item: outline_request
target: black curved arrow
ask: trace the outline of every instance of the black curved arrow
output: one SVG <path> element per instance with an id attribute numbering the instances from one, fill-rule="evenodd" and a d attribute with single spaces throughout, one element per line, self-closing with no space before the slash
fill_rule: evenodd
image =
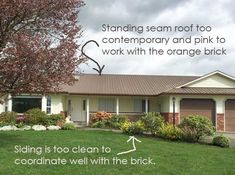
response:
<path id="1" fill-rule="evenodd" d="M 92 61 L 97 65 L 98 69 L 96 68 L 91 68 L 96 71 L 97 71 L 99 75 L 101 75 L 103 70 L 105 66 L 104 64 L 102 67 L 101 67 L 98 62 L 89 56 L 85 54 L 87 53 L 84 52 L 84 48 L 88 43 L 92 42 L 96 44 L 98 48 L 99 46 L 99 44 L 94 40 L 90 40 L 88 41 L 82 46 L 81 50 L 82 54 Z"/>

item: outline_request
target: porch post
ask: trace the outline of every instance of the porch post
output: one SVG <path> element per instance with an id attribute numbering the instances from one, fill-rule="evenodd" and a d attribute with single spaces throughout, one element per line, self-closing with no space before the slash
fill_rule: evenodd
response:
<path id="1" fill-rule="evenodd" d="M 172 98 L 173 106 L 173 125 L 175 128 L 176 120 L 176 116 L 175 113 L 176 115 L 175 110 L 175 101 L 176 101 L 175 97 Z"/>
<path id="2" fill-rule="evenodd" d="M 146 98 L 145 101 L 145 112 L 148 113 L 148 98 Z"/>
<path id="3" fill-rule="evenodd" d="M 5 104 L 0 104 L 0 113 L 5 112 Z"/>
<path id="4" fill-rule="evenodd" d="M 218 131 L 226 131 L 225 124 L 226 120 L 225 122 L 225 105 L 226 99 L 224 98 L 214 98 L 215 103 L 216 107 L 215 121 L 214 125 L 215 124 L 217 132 Z"/>
<path id="5" fill-rule="evenodd" d="M 88 126 L 89 125 L 89 121 L 90 117 L 89 112 L 90 111 L 89 108 L 89 98 L 87 98 L 86 101 L 86 125 Z"/>
<path id="6" fill-rule="evenodd" d="M 7 104 L 8 103 L 7 111 L 10 112 L 12 111 L 12 97 L 9 93 L 8 98 Z"/>
<path id="7" fill-rule="evenodd" d="M 116 114 L 119 115 L 119 98 L 117 96 L 116 101 Z"/>
<path id="8" fill-rule="evenodd" d="M 44 112 L 46 112 L 47 104 L 47 99 L 45 95 L 42 96 L 41 105 L 41 110 Z"/>

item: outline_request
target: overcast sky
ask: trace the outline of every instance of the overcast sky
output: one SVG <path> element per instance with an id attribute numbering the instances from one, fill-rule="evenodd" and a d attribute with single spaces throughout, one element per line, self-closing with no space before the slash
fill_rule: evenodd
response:
<path id="1" fill-rule="evenodd" d="M 99 48 L 91 43 L 86 47 L 86 53 L 98 61 L 101 65 L 105 64 L 104 73 L 119 74 L 151 74 L 202 75 L 216 70 L 220 70 L 231 75 L 235 76 L 235 9 L 235 1 L 231 0 L 146 0 L 84 0 L 86 4 L 81 10 L 80 18 L 80 22 L 83 27 L 84 32 L 81 41 L 82 44 L 91 39 L 95 40 L 100 44 Z M 212 26 L 212 30 L 209 35 L 216 36 L 226 37 L 226 44 L 214 45 L 217 47 L 225 47 L 227 50 L 227 56 L 199 56 L 192 58 L 188 56 L 148 56 L 103 56 L 102 49 L 106 48 L 133 47 L 136 45 L 108 45 L 102 43 L 102 37 L 117 37 L 121 35 L 129 37 L 139 37 L 137 36 L 149 37 L 162 36 L 155 32 L 148 34 L 126 33 L 114 32 L 108 33 L 100 31 L 102 24 L 119 25 L 123 25 L 130 24 L 138 26 L 151 26 L 172 25 L 170 26 L 196 24 L 208 26 Z M 91 68 L 96 66 L 89 60 L 88 63 L 81 66 L 82 73 L 97 73 Z M 203 33 L 193 33 L 194 36 L 206 36 L 209 34 Z M 169 44 L 168 48 L 177 47 Z M 173 34 L 163 34 L 166 37 Z M 184 32 L 181 36 L 188 36 Z M 191 47 L 182 45 L 178 47 Z M 209 46 L 211 45 L 202 45 L 201 47 Z M 165 47 L 159 44 L 158 47 Z M 179 36 L 179 34 L 172 35 Z"/>

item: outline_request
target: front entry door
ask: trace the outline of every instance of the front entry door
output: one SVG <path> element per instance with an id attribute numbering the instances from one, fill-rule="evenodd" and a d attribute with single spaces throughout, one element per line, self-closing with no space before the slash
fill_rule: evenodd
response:
<path id="1" fill-rule="evenodd" d="M 74 121 L 81 122 L 85 122 L 86 120 L 86 100 L 81 98 L 75 97 L 71 97 L 70 99 L 69 97 L 68 104 L 68 113 L 71 117 L 71 120 Z"/>

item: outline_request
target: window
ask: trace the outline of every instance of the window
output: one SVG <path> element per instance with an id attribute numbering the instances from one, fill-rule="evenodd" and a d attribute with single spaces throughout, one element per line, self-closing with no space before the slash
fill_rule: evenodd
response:
<path id="1" fill-rule="evenodd" d="M 115 104 L 114 99 L 104 98 L 100 99 L 99 98 L 98 105 L 98 110 L 101 111 L 111 112 L 115 112 Z"/>
<path id="2" fill-rule="evenodd" d="M 135 99 L 134 102 L 134 112 L 146 112 L 146 108 L 145 110 L 146 106 L 146 101 L 141 99 Z M 148 102 L 148 112 L 149 110 L 149 100 Z"/>
<path id="3" fill-rule="evenodd" d="M 86 100 L 83 100 L 83 111 L 86 111 Z"/>
<path id="4" fill-rule="evenodd" d="M 23 113 L 30 109 L 37 108 L 41 109 L 41 98 L 37 98 L 25 97 L 16 97 L 12 98 L 12 111 L 14 111 L 18 113 Z"/>
<path id="5" fill-rule="evenodd" d="M 69 98 L 68 103 L 68 115 L 71 115 L 72 110 L 71 101 Z"/>
<path id="6" fill-rule="evenodd" d="M 140 99 L 135 99 L 134 102 L 134 112 L 144 112 L 145 110 L 145 105 L 144 107 L 145 101 Z"/>
<path id="7" fill-rule="evenodd" d="M 47 114 L 51 114 L 51 96 L 49 96 L 47 97 L 47 101 L 46 110 Z"/>
<path id="8" fill-rule="evenodd" d="M 6 97 L 5 102 L 5 112 L 9 111 L 8 110 L 8 99 Z"/>

